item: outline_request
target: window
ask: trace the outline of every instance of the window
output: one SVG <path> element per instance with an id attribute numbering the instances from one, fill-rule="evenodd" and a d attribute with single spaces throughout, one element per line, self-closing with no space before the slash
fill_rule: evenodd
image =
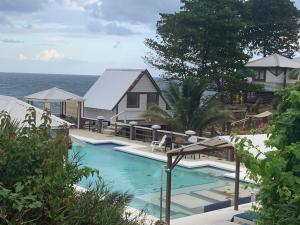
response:
<path id="1" fill-rule="evenodd" d="M 259 70 L 256 72 L 256 76 L 252 79 L 255 81 L 265 81 L 266 79 L 266 70 Z"/>
<path id="2" fill-rule="evenodd" d="M 159 103 L 159 94 L 157 93 L 148 93 L 147 96 L 147 108 L 151 105 L 155 104 L 158 105 Z"/>
<path id="3" fill-rule="evenodd" d="M 139 94 L 137 93 L 130 92 L 132 93 L 127 93 L 127 108 L 139 108 L 140 101 L 139 96 Z"/>
<path id="4" fill-rule="evenodd" d="M 283 73 L 284 73 L 284 69 L 282 68 L 276 67 L 274 68 L 269 68 L 269 70 L 273 75 L 278 76 Z"/>

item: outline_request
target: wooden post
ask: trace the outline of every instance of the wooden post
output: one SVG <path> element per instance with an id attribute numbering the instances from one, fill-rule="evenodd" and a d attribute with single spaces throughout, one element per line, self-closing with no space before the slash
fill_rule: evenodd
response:
<path id="1" fill-rule="evenodd" d="M 118 126 L 116 121 L 115 124 L 115 136 L 117 136 Z"/>
<path id="2" fill-rule="evenodd" d="M 157 130 L 161 129 L 161 126 L 157 125 L 152 125 L 151 129 L 152 127 L 152 141 L 157 141 L 158 139 L 157 134 Z"/>
<path id="3" fill-rule="evenodd" d="M 166 174 L 167 172 L 166 181 L 166 205 L 165 220 L 167 225 L 170 225 L 170 214 L 171 208 L 170 210 L 171 202 L 171 185 L 172 167 L 172 157 L 171 155 L 167 155 L 167 163 Z"/>
<path id="4" fill-rule="evenodd" d="M 77 117 L 77 127 L 78 129 L 82 128 L 81 123 L 81 104 L 82 106 L 81 102 L 78 102 Z"/>
<path id="5" fill-rule="evenodd" d="M 137 124 L 137 122 L 133 121 L 132 121 L 129 123 L 130 127 L 130 140 L 135 140 L 135 127 Z"/>
<path id="6" fill-rule="evenodd" d="M 287 79 L 287 68 L 285 68 L 284 71 L 284 76 L 283 87 L 285 88 L 286 87 Z"/>
<path id="7" fill-rule="evenodd" d="M 236 164 L 235 181 L 235 186 L 234 203 L 234 210 L 238 211 L 239 201 L 239 190 L 240 174 L 240 161 L 238 156 L 236 152 L 236 158 L 235 156 Z"/>
<path id="8" fill-rule="evenodd" d="M 231 133 L 231 122 L 227 122 L 227 135 L 230 135 Z"/>
<path id="9" fill-rule="evenodd" d="M 103 129 L 103 125 L 104 117 L 102 116 L 98 116 L 97 119 L 97 131 L 98 133 L 102 133 Z"/>

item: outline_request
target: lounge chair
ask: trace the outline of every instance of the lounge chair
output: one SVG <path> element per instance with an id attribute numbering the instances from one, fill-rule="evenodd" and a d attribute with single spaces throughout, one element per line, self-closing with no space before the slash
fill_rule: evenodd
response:
<path id="1" fill-rule="evenodd" d="M 153 150 L 159 149 L 157 150 L 162 150 L 163 146 L 164 145 L 166 141 L 167 135 L 164 135 L 161 140 L 162 141 L 152 141 L 150 147 L 151 145 L 152 151 L 153 152 L 155 151 Z"/>

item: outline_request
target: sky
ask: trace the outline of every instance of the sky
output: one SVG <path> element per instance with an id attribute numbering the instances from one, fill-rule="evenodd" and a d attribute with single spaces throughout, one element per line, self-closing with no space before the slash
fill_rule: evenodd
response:
<path id="1" fill-rule="evenodd" d="M 155 38 L 156 23 L 159 18 L 159 13 L 172 13 L 180 10 L 180 0 L 0 0 L 0 71 L 5 72 L 46 73 L 66 74 L 99 75 L 107 68 L 148 68 L 155 76 L 160 73 L 146 64 L 143 58 L 149 50 L 144 44 L 145 38 Z M 300 0 L 296 0 L 296 5 L 300 8 Z"/>

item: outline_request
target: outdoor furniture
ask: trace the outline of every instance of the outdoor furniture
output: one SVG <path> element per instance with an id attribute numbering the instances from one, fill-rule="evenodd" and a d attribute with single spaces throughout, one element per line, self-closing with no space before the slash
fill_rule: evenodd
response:
<path id="1" fill-rule="evenodd" d="M 164 135 L 161 140 L 162 141 L 152 141 L 150 145 L 152 149 L 152 152 L 154 152 L 154 150 L 159 149 L 157 150 L 162 150 L 163 146 L 164 145 L 166 141 L 167 135 Z"/>

